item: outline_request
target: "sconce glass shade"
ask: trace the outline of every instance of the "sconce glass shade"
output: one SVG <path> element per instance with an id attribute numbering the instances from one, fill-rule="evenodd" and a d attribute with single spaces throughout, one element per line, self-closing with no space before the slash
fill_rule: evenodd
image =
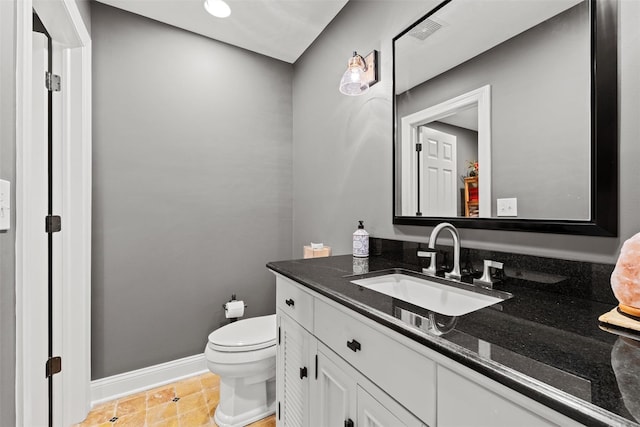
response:
<path id="1" fill-rule="evenodd" d="M 353 57 L 349 59 L 348 67 L 341 79 L 339 87 L 340 92 L 349 96 L 355 96 L 363 94 L 369 89 L 369 85 L 366 80 L 365 75 L 366 67 L 365 62 L 361 56 L 354 52 Z"/>
<path id="2" fill-rule="evenodd" d="M 223 18 L 230 16 L 231 10 L 229 6 L 225 1 L 221 0 L 205 0 L 204 6 L 208 13 L 216 17 Z"/>

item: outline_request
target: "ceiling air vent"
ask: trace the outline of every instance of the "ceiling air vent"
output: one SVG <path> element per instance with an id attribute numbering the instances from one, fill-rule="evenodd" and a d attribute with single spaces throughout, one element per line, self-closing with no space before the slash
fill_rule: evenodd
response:
<path id="1" fill-rule="evenodd" d="M 410 31 L 409 31 L 408 35 L 409 35 L 423 41 L 434 33 L 441 28 L 443 25 L 431 19 L 425 19 Z"/>

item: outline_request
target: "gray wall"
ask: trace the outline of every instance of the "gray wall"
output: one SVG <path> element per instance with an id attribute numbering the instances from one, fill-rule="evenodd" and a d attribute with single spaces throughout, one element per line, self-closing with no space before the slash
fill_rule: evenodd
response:
<path id="1" fill-rule="evenodd" d="M 7 425 L 15 425 L 15 279 L 15 209 L 12 209 L 11 229 L 7 231 L 0 231 L 0 420 Z M 16 117 L 15 98 L 15 3 L 11 1 L 0 1 L 0 178 L 11 181 L 12 192 L 11 205 L 15 208 L 15 121 Z"/>
<path id="2" fill-rule="evenodd" d="M 363 219 L 369 232 L 379 237 L 427 242 L 430 227 L 394 226 L 392 222 L 392 164 L 391 39 L 433 6 L 435 2 L 392 1 L 378 2 L 352 0 L 297 62 L 294 71 L 294 248 L 297 252 L 307 242 L 320 240 L 332 245 L 336 254 L 350 254 L 351 236 L 358 219 Z M 620 238 L 607 238 L 499 231 L 461 229 L 462 244 L 466 246 L 537 255 L 600 262 L 614 262 L 621 242 L 640 230 L 640 216 L 636 213 L 640 202 L 640 170 L 636 164 L 640 156 L 640 121 L 636 119 L 640 113 L 640 69 L 638 45 L 640 10 L 640 1 L 622 0 L 620 8 L 620 130 Z M 381 81 L 362 97 L 341 96 L 336 88 L 352 49 L 365 53 L 374 48 L 380 49 L 381 63 Z"/>
<path id="3" fill-rule="evenodd" d="M 93 193 L 92 378 L 100 378 L 203 352 L 208 334 L 226 321 L 222 305 L 234 293 L 247 303 L 246 317 L 275 313 L 275 280 L 265 267 L 267 261 L 291 258 L 292 224 L 292 66 L 98 3 L 92 3 L 93 61 Z"/>
<path id="4" fill-rule="evenodd" d="M 590 156 L 589 93 L 589 9 L 587 3 L 582 3 L 559 15 L 440 75 L 402 94 L 398 100 L 398 117 L 422 110 L 487 84 L 491 85 L 492 216 L 496 216 L 496 199 L 518 197 L 518 216 L 522 218 L 545 219 L 590 219 L 590 176 L 588 167 Z"/>

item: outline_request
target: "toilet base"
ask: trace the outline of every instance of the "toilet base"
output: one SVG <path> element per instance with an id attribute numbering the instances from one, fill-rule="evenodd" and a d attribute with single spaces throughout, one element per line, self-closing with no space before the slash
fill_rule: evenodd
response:
<path id="1" fill-rule="evenodd" d="M 220 383 L 220 401 L 213 418 L 215 423 L 220 427 L 241 427 L 269 416 L 275 413 L 276 402 L 275 401 L 275 377 L 269 380 L 251 384 L 247 384 L 244 378 L 221 378 Z"/>

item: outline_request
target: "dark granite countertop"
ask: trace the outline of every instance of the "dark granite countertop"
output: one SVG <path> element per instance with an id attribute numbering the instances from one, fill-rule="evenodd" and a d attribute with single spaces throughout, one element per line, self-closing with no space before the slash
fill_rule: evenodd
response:
<path id="1" fill-rule="evenodd" d="M 362 276 L 353 273 L 372 272 L 397 268 L 420 271 L 421 265 L 400 261 L 394 256 L 379 255 L 363 259 L 343 256 L 274 262 L 267 264 L 268 268 L 305 286 L 434 350 L 586 425 L 640 425 L 640 342 L 622 338 L 599 329 L 597 318 L 615 306 L 609 302 L 600 302 L 585 298 L 584 293 L 568 291 L 569 285 L 562 286 L 562 292 L 550 292 L 547 288 L 550 280 L 543 279 L 543 286 L 535 286 L 507 276 L 493 288 L 513 294 L 512 298 L 490 307 L 459 317 L 453 330 L 440 336 L 416 326 L 415 319 L 429 318 L 424 309 L 351 283 Z"/>

